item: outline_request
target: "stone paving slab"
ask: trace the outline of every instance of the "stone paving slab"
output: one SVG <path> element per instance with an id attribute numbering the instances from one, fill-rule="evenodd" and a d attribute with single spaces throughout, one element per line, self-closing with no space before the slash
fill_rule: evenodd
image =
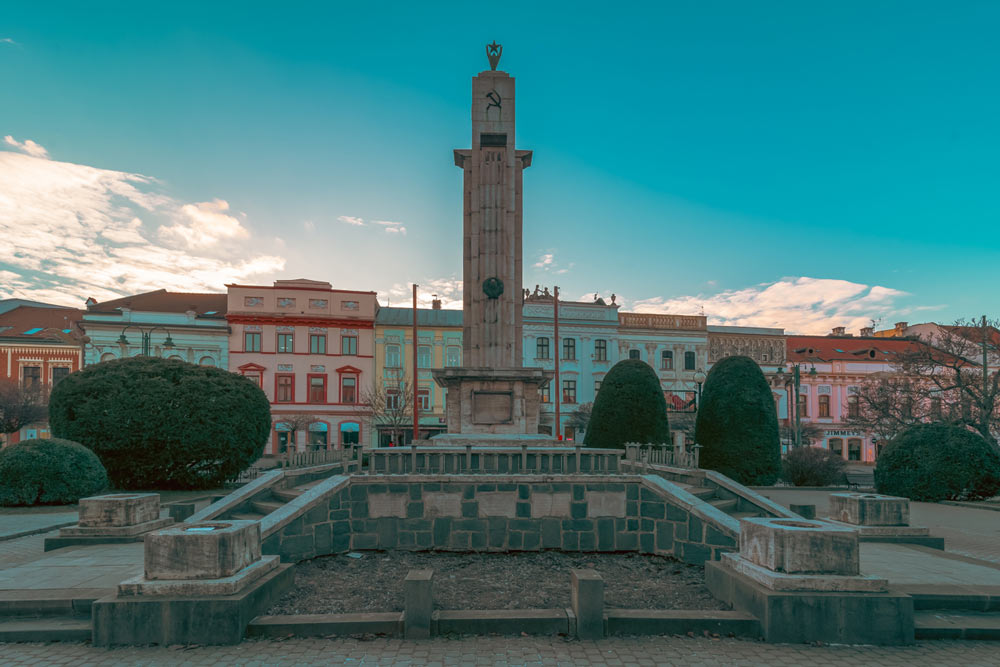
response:
<path id="1" fill-rule="evenodd" d="M 57 528 L 76 524 L 78 516 L 76 511 L 70 512 L 42 513 L 18 513 L 14 514 L 0 513 L 0 542 L 52 530 Z"/>
<path id="2" fill-rule="evenodd" d="M 203 647 L 130 647 L 108 650 L 75 643 L 9 644 L 2 647 L 4 664 L 16 666 L 34 664 L 119 665 L 342 665 L 661 665 L 667 666 L 732 665 L 806 665 L 818 667 L 961 665 L 969 667 L 997 666 L 998 660 L 995 643 L 978 641 L 933 641 L 905 647 L 784 645 L 731 639 L 660 637 L 629 637 L 590 641 L 565 640 L 557 638 L 532 638 L 479 637 L 455 639 L 440 638 L 418 641 L 397 639 L 355 640 L 351 639 L 249 640 L 235 646 Z"/>
<path id="3" fill-rule="evenodd" d="M 1000 586 L 1000 569 L 990 564 L 977 564 L 968 559 L 950 558 L 940 551 L 900 544 L 872 543 L 861 543 L 861 573 L 888 579 L 891 585 L 924 584 L 945 584 L 959 586 Z"/>
<path id="4" fill-rule="evenodd" d="M 0 590 L 98 588 L 114 588 L 123 580 L 140 575 L 143 571 L 143 542 L 115 545 L 81 546 L 57 550 L 32 561 L 0 570 Z"/>

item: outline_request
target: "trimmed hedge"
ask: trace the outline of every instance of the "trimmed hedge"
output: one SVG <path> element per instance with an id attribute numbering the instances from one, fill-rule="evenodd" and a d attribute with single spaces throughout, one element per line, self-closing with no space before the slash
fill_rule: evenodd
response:
<path id="1" fill-rule="evenodd" d="M 74 504 L 81 498 L 97 494 L 108 486 L 108 478 L 104 467 L 93 452 L 76 442 L 54 438 L 25 440 L 0 451 L 0 505 L 7 506 L 65 504 Z"/>
<path id="2" fill-rule="evenodd" d="M 971 500 L 990 498 L 1000 493 L 1000 456 L 994 448 L 979 435 L 959 426 L 942 423 L 912 425 L 889 441 L 877 459 L 874 477 L 876 488 L 880 493 L 905 497 L 916 501 Z"/>
<path id="3" fill-rule="evenodd" d="M 696 440 L 702 447 L 699 463 L 702 468 L 715 470 L 743 484 L 752 485 L 771 485 L 778 477 L 781 466 L 781 458 L 777 417 L 771 389 L 760 368 L 753 359 L 743 356 L 733 356 L 721 360 L 713 366 L 705 381 L 696 421 Z"/>
<path id="4" fill-rule="evenodd" d="M 843 481 L 846 465 L 841 455 L 824 448 L 808 446 L 794 447 L 783 459 L 782 472 L 782 479 L 796 486 L 828 486 L 837 484 Z"/>
<path id="5" fill-rule="evenodd" d="M 100 363 L 68 376 L 54 387 L 50 399 L 50 423 L 53 434 L 81 442 L 99 456 L 114 487 L 125 489 L 162 489 L 209 488 L 233 478 L 261 456 L 271 428 L 270 406 L 264 392 L 248 379 L 218 368 L 198 366 L 177 360 L 148 357 L 137 357 Z"/>
<path id="6" fill-rule="evenodd" d="M 623 360 L 614 365 L 603 379 L 594 404 L 584 440 L 584 444 L 591 447 L 624 448 L 625 443 L 658 444 L 670 443 L 670 433 L 664 395 L 655 372 L 648 364 L 639 360 Z"/>

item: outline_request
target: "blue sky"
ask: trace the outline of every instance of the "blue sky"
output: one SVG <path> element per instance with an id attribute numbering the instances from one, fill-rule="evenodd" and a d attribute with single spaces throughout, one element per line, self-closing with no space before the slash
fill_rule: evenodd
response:
<path id="1" fill-rule="evenodd" d="M 223 3 L 7 5 L 0 21 L 0 138 L 0 208 L 0 232 L 19 241 L 0 253 L 0 298 L 17 295 L 71 303 L 149 289 L 221 289 L 224 281 L 261 282 L 280 277 L 327 279 L 337 287 L 379 290 L 383 303 L 401 304 L 414 280 L 458 306 L 461 272 L 461 174 L 450 151 L 469 145 L 470 78 L 487 67 L 483 44 L 495 39 L 505 46 L 500 68 L 517 77 L 518 147 L 535 150 L 533 165 L 525 174 L 525 284 L 560 285 L 567 296 L 616 292 L 630 309 L 706 313 L 714 322 L 784 326 L 788 331 L 821 332 L 840 324 L 855 329 L 869 320 L 945 321 L 998 310 L 1000 103 L 1000 2 L 969 2 L 952 5 L 926 2 L 677 2 L 609 8 L 609 4 L 478 3 L 286 4 Z"/>

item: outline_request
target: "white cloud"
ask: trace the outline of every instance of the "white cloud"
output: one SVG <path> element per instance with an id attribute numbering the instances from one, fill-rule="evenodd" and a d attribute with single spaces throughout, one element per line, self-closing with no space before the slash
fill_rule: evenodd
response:
<path id="1" fill-rule="evenodd" d="M 49 158 L 48 153 L 46 149 L 32 140 L 28 139 L 23 142 L 19 142 L 10 135 L 6 135 L 3 142 L 29 155 L 40 158 Z"/>
<path id="2" fill-rule="evenodd" d="M 547 253 L 540 256 L 538 260 L 533 266 L 540 269 L 546 270 L 551 267 L 554 261 L 554 255 L 551 253 Z"/>
<path id="3" fill-rule="evenodd" d="M 462 292 L 463 288 L 463 280 L 454 276 L 449 278 L 437 278 L 425 279 L 418 284 L 417 295 L 418 308 L 430 308 L 435 294 L 442 302 L 442 309 L 454 309 L 461 310 L 463 306 Z M 378 291 L 380 304 L 395 307 L 412 307 L 412 284 L 396 283 L 389 288 Z"/>
<path id="4" fill-rule="evenodd" d="M 870 324 L 871 319 L 897 313 L 896 301 L 908 293 L 895 289 L 876 285 L 872 286 L 836 279 L 825 279 L 805 277 L 788 277 L 778 281 L 737 290 L 730 290 L 711 295 L 685 296 L 673 298 L 656 297 L 636 300 L 629 309 L 639 312 L 697 314 L 704 311 L 710 324 L 785 328 L 790 333 L 815 334 L 828 333 L 833 327 L 844 326 L 850 333 Z"/>
<path id="5" fill-rule="evenodd" d="M 17 46 L 20 44 L 8 36 L 4 38 L 0 38 L 0 43 L 4 43 Z"/>
<path id="6" fill-rule="evenodd" d="M 389 234 L 397 234 L 405 236 L 407 233 L 407 228 L 404 226 L 399 226 L 397 227 L 386 227 L 385 232 Z"/>
<path id="7" fill-rule="evenodd" d="M 0 150 L 0 254 L 0 270 L 5 272 L 0 288 L 0 298 L 21 297 L 79 306 L 88 295 L 101 300 L 163 288 L 180 291 L 221 291 L 226 283 L 243 281 L 254 276 L 270 275 L 284 268 L 283 257 L 253 253 L 248 243 L 251 234 L 228 212 L 228 204 L 222 200 L 199 203 L 183 203 L 159 191 L 155 180 L 147 176 L 51 160 Z M 185 249 L 160 242 L 161 238 L 193 246 Z"/>
<path id="8" fill-rule="evenodd" d="M 348 224 L 356 226 L 364 226 L 365 224 L 363 218 L 351 216 L 342 215 L 337 218 L 338 221 Z"/>
<path id="9" fill-rule="evenodd" d="M 303 222 L 304 229 L 308 232 L 313 232 L 315 229 L 315 223 L 311 220 L 307 220 Z"/>
<path id="10" fill-rule="evenodd" d="M 174 225 L 160 227 L 159 232 L 161 238 L 181 243 L 193 249 L 214 247 L 220 240 L 243 239 L 249 238 L 249 232 L 237 219 L 226 213 L 229 209 L 229 204 L 224 200 L 216 199 L 212 201 L 184 205 L 179 208 L 183 218 Z"/>
<path id="11" fill-rule="evenodd" d="M 375 220 L 374 219 L 373 224 L 392 227 L 398 227 L 402 225 L 402 223 L 393 221 Z"/>

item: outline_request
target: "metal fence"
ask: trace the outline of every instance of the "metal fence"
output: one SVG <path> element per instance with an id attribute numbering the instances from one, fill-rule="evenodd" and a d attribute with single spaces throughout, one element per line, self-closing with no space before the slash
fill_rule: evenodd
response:
<path id="1" fill-rule="evenodd" d="M 463 447 L 418 447 L 408 446 L 364 450 L 369 462 L 365 470 L 369 474 L 612 474 L 621 473 L 622 450 L 575 447 L 495 447 L 470 445 Z"/>

